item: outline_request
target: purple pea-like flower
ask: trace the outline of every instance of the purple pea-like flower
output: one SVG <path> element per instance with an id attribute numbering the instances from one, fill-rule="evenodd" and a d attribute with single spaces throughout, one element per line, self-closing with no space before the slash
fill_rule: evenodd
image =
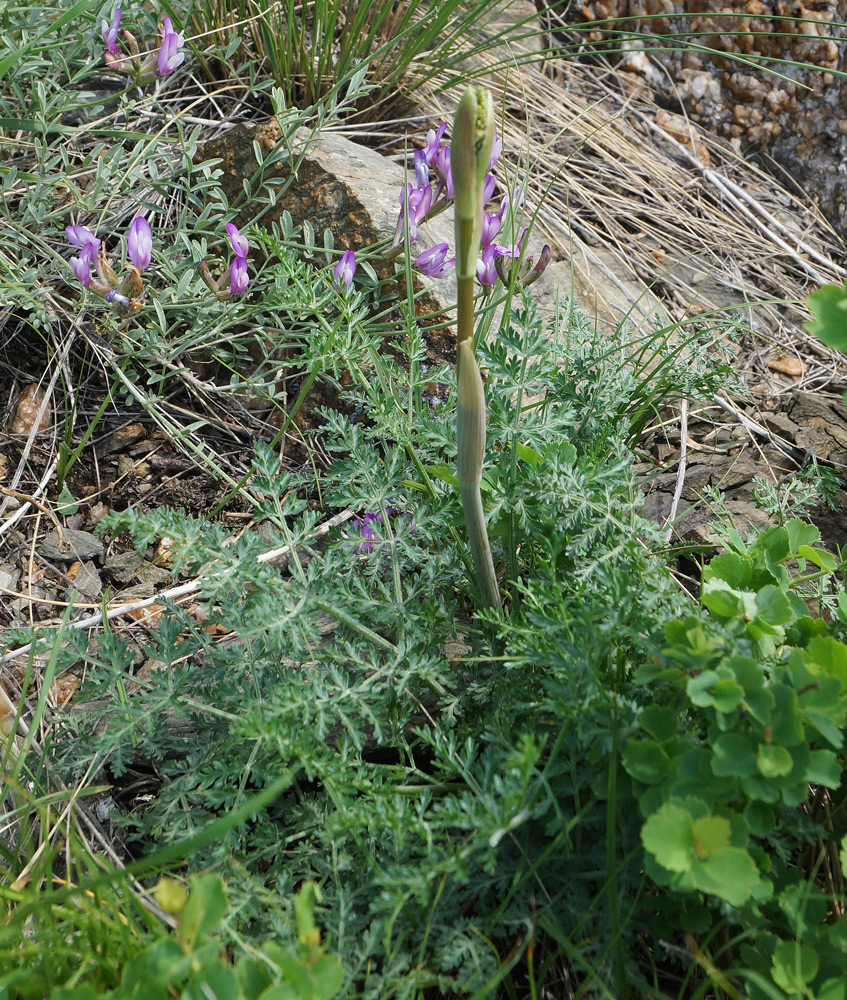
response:
<path id="1" fill-rule="evenodd" d="M 451 153 L 449 145 L 438 150 L 432 162 L 433 168 L 439 180 L 438 193 L 445 191 L 447 200 L 453 199 L 454 195 L 451 166 Z"/>
<path id="2" fill-rule="evenodd" d="M 82 284 L 86 288 L 92 284 L 92 280 L 90 271 L 92 258 L 96 251 L 93 243 L 90 243 L 82 248 L 78 257 L 71 258 L 70 263 L 71 268 L 75 276 Z"/>
<path id="3" fill-rule="evenodd" d="M 481 246 L 483 254 L 488 250 L 500 230 L 502 223 L 498 215 L 488 213 L 484 213 L 481 231 Z"/>
<path id="4" fill-rule="evenodd" d="M 169 75 L 184 62 L 185 55 L 178 50 L 184 45 L 184 31 L 178 34 L 174 31 L 171 19 L 166 16 L 163 20 L 163 27 L 164 31 L 160 50 L 157 62 L 157 76 L 162 77 Z"/>
<path id="5" fill-rule="evenodd" d="M 144 270 L 151 262 L 152 246 L 152 233 L 148 221 L 142 216 L 138 216 L 132 221 L 128 235 L 128 254 L 134 266 L 140 271 Z"/>
<path id="6" fill-rule="evenodd" d="M 242 295 L 246 290 L 249 283 L 249 277 L 246 259 L 241 256 L 236 256 L 230 268 L 230 289 L 232 295 Z"/>
<path id="7" fill-rule="evenodd" d="M 121 8 L 116 8 L 113 14 L 111 23 L 102 20 L 102 36 L 108 53 L 114 56 L 120 56 L 121 52 L 117 45 L 117 37 L 122 13 Z"/>
<path id="8" fill-rule="evenodd" d="M 538 261 L 526 276 L 523 282 L 524 286 L 528 286 L 538 279 L 549 264 L 552 258 L 551 248 L 548 244 L 544 244 L 540 253 Z"/>
<path id="9" fill-rule="evenodd" d="M 455 258 L 444 262 L 449 248 L 447 243 L 439 243 L 418 255 L 413 262 L 413 266 L 423 273 L 434 278 L 443 277 L 455 264 Z"/>
<path id="10" fill-rule="evenodd" d="M 427 164 L 431 164 L 435 158 L 440 149 L 441 140 L 447 128 L 447 122 L 443 122 L 436 131 L 431 129 L 427 132 L 427 139 L 425 148 L 423 151 Z"/>
<path id="11" fill-rule="evenodd" d="M 429 165 L 426 159 L 425 151 L 421 150 L 417 150 L 414 154 L 414 165 L 416 184 L 419 189 L 429 185 Z"/>
<path id="12" fill-rule="evenodd" d="M 497 245 L 493 243 L 489 248 L 484 251 L 482 258 L 478 259 L 477 264 L 477 278 L 484 287 L 489 288 L 495 284 L 498 274 L 495 265 Z"/>
<path id="13" fill-rule="evenodd" d="M 236 257 L 246 258 L 249 251 L 249 244 L 247 239 L 242 235 L 237 227 L 232 223 L 227 223 L 226 228 L 230 242 Z"/>
<path id="14" fill-rule="evenodd" d="M 352 284 L 354 275 L 356 271 L 356 266 L 355 255 L 353 251 L 348 250 L 343 253 L 334 270 L 334 279 L 333 284 L 337 291 L 349 288 Z"/>
<path id="15" fill-rule="evenodd" d="M 68 242 L 72 245 L 84 248 L 90 245 L 95 253 L 99 249 L 101 241 L 86 226 L 66 226 L 65 231 Z"/>

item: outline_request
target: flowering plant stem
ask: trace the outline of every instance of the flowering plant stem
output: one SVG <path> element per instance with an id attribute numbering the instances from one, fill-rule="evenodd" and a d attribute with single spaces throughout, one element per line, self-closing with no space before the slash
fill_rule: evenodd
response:
<path id="1" fill-rule="evenodd" d="M 500 608 L 501 602 L 488 536 L 480 489 L 486 432 L 486 414 L 484 388 L 474 353 L 474 283 L 476 275 L 476 262 L 480 244 L 483 206 L 482 184 L 488 168 L 493 140 L 493 107 L 490 95 L 480 88 L 467 88 L 456 112 L 451 149 L 452 176 L 455 193 L 455 216 L 457 296 L 457 477 L 477 583 L 486 607 Z"/>

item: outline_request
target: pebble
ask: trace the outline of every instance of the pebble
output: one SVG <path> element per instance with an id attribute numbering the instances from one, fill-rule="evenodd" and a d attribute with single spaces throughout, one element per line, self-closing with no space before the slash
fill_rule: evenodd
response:
<path id="1" fill-rule="evenodd" d="M 102 557 L 104 550 L 103 541 L 93 534 L 85 531 L 66 528 L 61 531 L 61 539 L 57 530 L 49 532 L 37 549 L 47 560 L 55 562 L 72 562 L 77 561 L 84 562 L 90 559 Z"/>

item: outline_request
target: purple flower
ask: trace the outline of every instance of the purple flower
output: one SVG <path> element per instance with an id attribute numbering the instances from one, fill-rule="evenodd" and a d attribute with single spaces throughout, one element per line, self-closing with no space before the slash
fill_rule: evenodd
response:
<path id="1" fill-rule="evenodd" d="M 226 230 L 229 236 L 230 242 L 236 257 L 246 258 L 249 251 L 249 244 L 247 238 L 241 235 L 239 229 L 232 223 L 226 224 Z"/>
<path id="2" fill-rule="evenodd" d="M 334 270 L 334 279 L 333 284 L 337 291 L 342 291 L 342 285 L 346 289 L 352 285 L 354 275 L 356 271 L 356 266 L 355 255 L 353 251 L 347 250 L 341 256 Z"/>
<path id="3" fill-rule="evenodd" d="M 423 151 L 427 164 L 431 164 L 435 158 L 441 147 L 441 140 L 447 127 L 448 122 L 444 122 L 435 130 L 430 129 L 427 133 L 427 139 L 425 148 Z"/>
<path id="4" fill-rule="evenodd" d="M 495 126 L 494 133 L 494 137 L 488 170 L 491 171 L 501 155 L 502 149 L 502 140 Z"/>
<path id="5" fill-rule="evenodd" d="M 117 45 L 117 36 L 121 19 L 121 8 L 116 8 L 113 14 L 112 19 L 110 24 L 103 20 L 102 23 L 102 36 L 108 52 L 115 56 L 120 56 L 121 52 Z"/>
<path id="6" fill-rule="evenodd" d="M 451 167 L 451 158 L 450 147 L 442 147 L 437 153 L 432 162 L 432 166 L 439 180 L 438 193 L 440 194 L 443 189 L 446 193 L 446 198 L 450 201 L 454 196 Z"/>
<path id="7" fill-rule="evenodd" d="M 106 302 L 112 305 L 118 313 L 128 311 L 131 305 L 129 298 L 116 290 L 110 290 L 105 297 Z"/>
<path id="8" fill-rule="evenodd" d="M 488 213 L 484 213 L 481 231 L 481 247 L 483 254 L 488 250 L 501 228 L 501 221 L 498 215 Z"/>
<path id="9" fill-rule="evenodd" d="M 362 518 L 353 520 L 352 526 L 358 534 L 357 536 L 347 536 L 361 538 L 361 543 L 353 550 L 357 554 L 364 554 L 372 552 L 375 546 L 384 541 L 378 529 L 382 528 L 383 523 L 381 513 L 377 511 L 372 513 L 365 513 Z"/>
<path id="10" fill-rule="evenodd" d="M 178 34 L 174 31 L 171 19 L 166 16 L 163 20 L 163 35 L 161 47 L 158 57 L 157 76 L 162 77 L 169 75 L 184 62 L 185 55 L 178 50 L 184 45 L 184 31 Z"/>
<path id="11" fill-rule="evenodd" d="M 496 179 L 493 174 L 488 173 L 484 179 L 482 189 L 482 199 L 483 205 L 487 204 L 493 196 L 496 186 Z"/>
<path id="12" fill-rule="evenodd" d="M 524 192 L 516 185 L 511 196 L 507 193 L 502 200 L 500 208 L 497 214 L 501 220 L 504 219 L 507 213 L 510 209 L 510 203 L 514 205 L 513 211 L 517 212 L 522 206 L 524 202 L 525 196 Z"/>
<path id="13" fill-rule="evenodd" d="M 497 245 L 493 243 L 489 248 L 484 251 L 482 258 L 477 260 L 477 276 L 480 282 L 484 287 L 489 288 L 495 284 L 498 276 L 495 264 Z"/>
<path id="14" fill-rule="evenodd" d="M 422 188 L 429 185 L 429 166 L 425 155 L 425 151 L 421 150 L 417 150 L 414 154 L 414 168 L 417 187 Z"/>
<path id="15" fill-rule="evenodd" d="M 75 276 L 82 284 L 86 288 L 90 286 L 92 282 L 90 271 L 92 258 L 95 252 L 95 247 L 92 242 L 83 247 L 79 256 L 71 259 L 70 264 Z"/>
<path id="16" fill-rule="evenodd" d="M 72 245 L 84 248 L 90 245 L 95 253 L 99 249 L 101 241 L 85 226 L 66 226 L 65 231 L 68 242 Z"/>
<path id="17" fill-rule="evenodd" d="M 243 294 L 247 289 L 249 282 L 249 277 L 246 259 L 241 256 L 236 256 L 230 268 L 230 289 L 233 296 Z"/>
<path id="18" fill-rule="evenodd" d="M 544 244 L 540 253 L 538 261 L 525 277 L 523 281 L 524 286 L 528 286 L 540 277 L 543 272 L 549 264 L 552 258 L 551 248 L 548 244 Z"/>
<path id="19" fill-rule="evenodd" d="M 445 262 L 445 258 L 449 248 L 447 243 L 440 243 L 425 251 L 416 257 L 413 263 L 415 267 L 423 273 L 434 278 L 439 278 L 445 275 L 455 264 L 455 258 Z"/>
<path id="20" fill-rule="evenodd" d="M 140 271 L 144 270 L 151 262 L 152 244 L 152 234 L 148 221 L 142 216 L 138 216 L 132 221 L 128 235 L 128 254 L 134 266 Z"/>

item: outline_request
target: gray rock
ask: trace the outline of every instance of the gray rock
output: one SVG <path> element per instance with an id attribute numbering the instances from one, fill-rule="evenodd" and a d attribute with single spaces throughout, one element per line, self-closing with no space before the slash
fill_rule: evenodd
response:
<path id="1" fill-rule="evenodd" d="M 83 562 L 76 576 L 72 587 L 67 588 L 65 599 L 69 601 L 81 598 L 88 601 L 98 598 L 102 592 L 102 583 L 93 560 Z"/>
<path id="2" fill-rule="evenodd" d="M 102 557 L 104 550 L 103 541 L 92 533 L 68 528 L 63 528 L 60 536 L 57 530 L 49 532 L 37 549 L 43 557 L 52 562 L 65 562 L 69 563 L 77 561 L 83 562 L 90 559 Z"/>
<path id="3" fill-rule="evenodd" d="M 144 560 L 135 552 L 131 550 L 126 552 L 116 553 L 110 556 L 105 560 L 104 569 L 109 572 L 114 579 L 123 583 L 128 583 L 137 576 L 144 564 Z"/>

